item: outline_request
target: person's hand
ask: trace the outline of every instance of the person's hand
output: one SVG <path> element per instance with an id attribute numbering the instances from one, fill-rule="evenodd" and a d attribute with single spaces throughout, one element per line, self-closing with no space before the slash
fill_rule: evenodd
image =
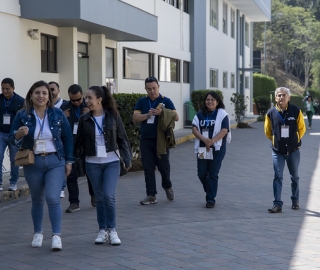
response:
<path id="1" fill-rule="evenodd" d="M 65 176 L 68 177 L 71 172 L 72 166 L 72 164 L 66 164 L 65 167 Z"/>
<path id="2" fill-rule="evenodd" d="M 154 115 L 159 115 L 157 116 L 161 115 L 162 109 L 162 107 L 154 109 L 153 108 Z"/>
<path id="3" fill-rule="evenodd" d="M 64 111 L 64 113 L 67 118 L 70 117 L 70 109 L 68 109 Z"/>
<path id="4" fill-rule="evenodd" d="M 15 139 L 19 140 L 23 137 L 27 135 L 29 131 L 29 128 L 26 126 L 21 126 L 15 134 Z"/>
<path id="5" fill-rule="evenodd" d="M 87 107 L 84 107 L 82 111 L 82 113 L 86 113 L 90 111 L 91 110 Z"/>

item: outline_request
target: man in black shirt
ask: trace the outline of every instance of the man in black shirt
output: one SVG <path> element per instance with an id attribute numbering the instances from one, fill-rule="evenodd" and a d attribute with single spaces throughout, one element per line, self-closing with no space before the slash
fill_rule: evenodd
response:
<path id="1" fill-rule="evenodd" d="M 89 110 L 86 106 L 83 95 L 82 89 L 80 85 L 74 84 L 68 88 L 69 101 L 63 104 L 60 108 L 65 114 L 68 119 L 73 135 L 75 142 L 75 137 L 77 133 L 78 123 L 80 116 L 84 113 L 88 112 Z M 70 206 L 66 209 L 66 213 L 72 213 L 80 210 L 79 203 L 79 196 L 78 177 L 84 175 L 84 156 L 77 161 L 77 162 L 72 165 L 72 170 L 70 174 L 67 178 L 67 187 L 69 194 L 69 198 Z M 87 176 L 87 180 L 89 189 L 89 193 L 91 196 L 91 203 L 94 208 L 95 206 L 95 200 L 93 190 L 90 181 Z"/>

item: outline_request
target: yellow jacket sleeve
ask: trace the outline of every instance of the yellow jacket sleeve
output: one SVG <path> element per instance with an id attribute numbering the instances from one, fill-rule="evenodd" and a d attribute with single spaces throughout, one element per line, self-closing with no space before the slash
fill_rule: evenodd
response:
<path id="1" fill-rule="evenodd" d="M 301 139 L 304 135 L 306 131 L 306 128 L 304 118 L 301 110 L 300 110 L 297 121 L 298 130 L 300 141 Z"/>
<path id="2" fill-rule="evenodd" d="M 265 134 L 268 139 L 272 140 L 272 134 L 271 121 L 270 119 L 266 114 L 265 119 L 264 126 L 264 130 Z"/>

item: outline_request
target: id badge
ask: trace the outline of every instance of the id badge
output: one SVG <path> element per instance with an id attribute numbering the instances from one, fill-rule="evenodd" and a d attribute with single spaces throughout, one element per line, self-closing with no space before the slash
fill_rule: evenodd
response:
<path id="1" fill-rule="evenodd" d="M 73 134 L 77 134 L 78 127 L 78 123 L 76 123 L 78 122 L 74 123 L 73 132 Z"/>
<path id="2" fill-rule="evenodd" d="M 203 129 L 202 131 L 202 135 L 206 138 L 209 138 L 209 129 Z"/>
<path id="3" fill-rule="evenodd" d="M 35 151 L 38 152 L 46 152 L 46 144 L 45 140 L 39 140 L 39 139 L 35 141 Z"/>
<path id="4" fill-rule="evenodd" d="M 10 125 L 10 114 L 4 114 L 3 117 L 3 124 L 7 124 Z"/>
<path id="5" fill-rule="evenodd" d="M 147 121 L 148 124 L 154 124 L 155 120 L 155 116 L 153 114 Z"/>
<path id="6" fill-rule="evenodd" d="M 107 154 L 105 145 L 98 145 L 96 149 L 97 151 L 97 157 L 107 157 Z"/>
<path id="7" fill-rule="evenodd" d="M 281 126 L 281 136 L 282 138 L 286 138 L 289 137 L 289 127 L 287 126 Z"/>

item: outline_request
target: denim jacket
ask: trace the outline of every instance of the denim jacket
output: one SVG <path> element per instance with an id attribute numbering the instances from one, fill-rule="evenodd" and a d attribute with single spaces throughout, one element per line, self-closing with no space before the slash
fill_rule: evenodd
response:
<path id="1" fill-rule="evenodd" d="M 47 111 L 50 129 L 52 133 L 54 143 L 58 156 L 60 160 L 65 158 L 66 162 L 74 162 L 73 151 L 73 138 L 70 126 L 68 121 L 64 114 L 60 109 L 56 108 L 51 108 L 49 107 Z M 20 110 L 14 119 L 11 129 L 9 137 L 12 145 L 16 145 L 20 148 L 25 149 L 34 149 L 34 136 L 36 125 L 36 118 L 34 114 L 34 109 L 32 108 L 28 114 L 26 110 Z M 21 126 L 27 126 L 29 129 L 28 135 L 24 136 L 22 139 L 17 142 L 14 135 Z"/>

